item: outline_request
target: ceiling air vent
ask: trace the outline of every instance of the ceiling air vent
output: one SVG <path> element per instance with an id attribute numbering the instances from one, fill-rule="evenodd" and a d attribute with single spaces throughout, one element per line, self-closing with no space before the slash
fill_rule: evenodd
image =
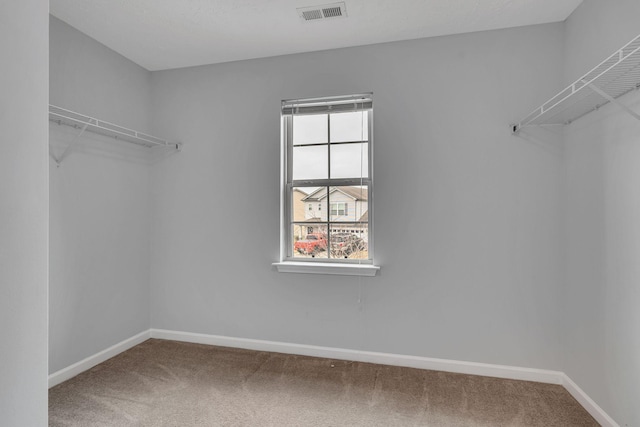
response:
<path id="1" fill-rule="evenodd" d="M 312 20 L 319 19 L 323 19 L 323 15 L 321 10 L 317 9 L 313 10 L 301 11 L 302 18 L 307 21 Z"/>
<path id="2" fill-rule="evenodd" d="M 325 18 L 338 17 L 343 16 L 342 9 L 342 8 L 337 6 L 335 7 L 322 8 L 322 12 Z"/>
<path id="3" fill-rule="evenodd" d="M 305 21 L 314 21 L 333 18 L 343 18 L 347 16 L 346 10 L 346 6 L 344 2 L 335 3 L 310 7 L 298 8 L 297 10 L 300 17 Z"/>

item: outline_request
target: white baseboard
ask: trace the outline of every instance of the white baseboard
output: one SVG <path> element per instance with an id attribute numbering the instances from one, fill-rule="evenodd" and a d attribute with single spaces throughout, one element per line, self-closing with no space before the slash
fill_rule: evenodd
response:
<path id="1" fill-rule="evenodd" d="M 500 365 L 384 353 L 327 347 L 212 335 L 158 329 L 149 329 L 68 367 L 49 375 L 49 387 L 55 386 L 132 347 L 152 338 L 263 351 L 363 362 L 466 374 L 561 385 L 604 427 L 621 427 L 575 383 L 564 372 Z"/>
<path id="2" fill-rule="evenodd" d="M 563 380 L 562 385 L 589 413 L 602 427 L 621 427 L 598 405 L 574 382 L 565 374 L 563 373 Z"/>
<path id="3" fill-rule="evenodd" d="M 563 378 L 563 372 L 471 362 L 383 353 L 307 345 L 239 338 L 156 329 L 151 329 L 151 338 L 163 339 L 195 343 L 283 353 L 380 364 L 475 375 L 556 384 L 562 384 Z"/>
<path id="4" fill-rule="evenodd" d="M 48 380 L 49 389 L 101 363 L 145 341 L 150 338 L 150 330 L 146 330 L 134 336 L 112 346 L 102 351 L 49 375 Z"/>

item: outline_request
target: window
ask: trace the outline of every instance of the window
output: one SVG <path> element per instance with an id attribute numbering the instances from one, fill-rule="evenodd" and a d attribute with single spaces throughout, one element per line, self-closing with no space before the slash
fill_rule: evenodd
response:
<path id="1" fill-rule="evenodd" d="M 336 203 L 331 203 L 331 216 L 343 216 L 347 215 L 347 203 L 343 202 L 338 202 Z"/>
<path id="2" fill-rule="evenodd" d="M 292 261 L 373 264 L 373 246 L 371 218 L 373 180 L 372 175 L 372 94 L 340 97 L 286 101 L 282 102 L 283 170 L 282 261 Z M 302 194 L 302 202 L 308 203 L 308 211 L 294 210 L 295 194 Z"/>

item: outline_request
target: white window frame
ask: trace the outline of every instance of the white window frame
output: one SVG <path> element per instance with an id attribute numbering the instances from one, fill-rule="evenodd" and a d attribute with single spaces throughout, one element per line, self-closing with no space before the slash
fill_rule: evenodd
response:
<path id="1" fill-rule="evenodd" d="M 273 264 L 279 272 L 284 272 L 332 274 L 374 276 L 380 268 L 374 264 L 373 189 L 373 99 L 371 93 L 346 96 L 282 101 L 281 130 L 282 139 L 281 158 L 281 190 L 280 261 Z M 294 258 L 292 233 L 293 195 L 294 188 L 307 187 L 333 187 L 366 185 L 368 193 L 368 259 L 318 258 Z M 292 180 L 293 165 L 291 161 L 293 152 L 292 141 L 292 119 L 294 114 L 304 114 L 305 110 L 312 110 L 309 114 L 323 114 L 341 111 L 366 111 L 368 115 L 368 176 L 355 179 L 324 179 L 297 181 Z M 327 226 L 336 223 L 331 220 L 331 206 L 327 205 Z M 329 230 L 327 230 L 329 242 L 330 241 Z M 353 223 L 358 224 L 357 218 Z"/>

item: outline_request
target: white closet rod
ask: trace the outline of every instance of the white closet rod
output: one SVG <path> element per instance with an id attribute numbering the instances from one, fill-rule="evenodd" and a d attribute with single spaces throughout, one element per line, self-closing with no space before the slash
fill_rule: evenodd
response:
<path id="1" fill-rule="evenodd" d="M 150 148 L 155 147 L 166 147 L 175 148 L 175 150 L 180 151 L 182 147 L 182 143 L 172 142 L 140 132 L 69 110 L 53 105 L 49 105 L 49 120 L 57 123 L 61 125 L 65 125 L 99 134 Z"/>
<path id="2" fill-rule="evenodd" d="M 515 124 L 511 125 L 512 132 L 517 133 L 526 126 L 564 125 L 572 122 L 610 102 L 616 104 L 633 117 L 640 120 L 640 115 L 619 101 L 618 98 L 632 91 L 640 88 L 640 35 L 639 35 L 579 79 Z"/>

